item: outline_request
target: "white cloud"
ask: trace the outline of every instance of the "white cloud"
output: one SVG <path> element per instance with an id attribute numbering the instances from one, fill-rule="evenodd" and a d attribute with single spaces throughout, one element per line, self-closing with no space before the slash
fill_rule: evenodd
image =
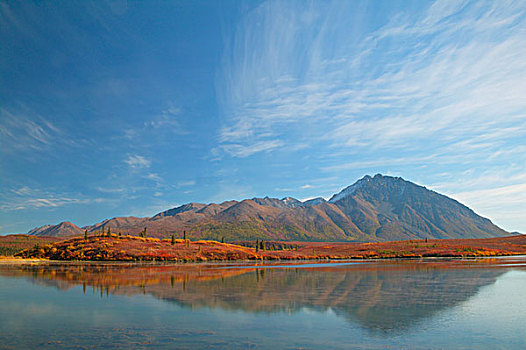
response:
<path id="1" fill-rule="evenodd" d="M 151 164 L 151 161 L 142 156 L 138 155 L 131 155 L 126 159 L 123 161 L 129 166 L 134 169 L 147 168 L 149 168 Z"/>
<path id="2" fill-rule="evenodd" d="M 180 187 L 186 187 L 193 186 L 197 183 L 193 180 L 189 180 L 187 181 L 181 181 L 177 183 L 177 186 Z"/>
<path id="3" fill-rule="evenodd" d="M 524 214 L 524 208 L 526 208 L 526 183 L 510 185 L 485 189 L 480 189 L 452 194 L 452 197 L 457 199 L 462 202 L 467 204 L 478 213 L 484 216 L 489 217 L 496 223 L 511 231 L 523 229 L 526 225 L 526 218 Z"/>
<path id="4" fill-rule="evenodd" d="M 15 113 L 0 107 L 0 140 L 2 147 L 2 152 L 26 150 L 40 151 L 57 143 L 69 142 L 55 125 L 38 115 L 27 111 Z"/>
<path id="5" fill-rule="evenodd" d="M 0 204 L 0 210 L 10 211 L 15 210 L 22 210 L 38 208 L 56 208 L 74 204 L 87 204 L 93 202 L 91 200 L 79 195 L 74 195 L 67 193 L 61 193 L 50 191 L 43 191 L 31 188 L 27 186 L 23 186 L 17 189 L 13 189 L 7 192 L 2 193 L 2 200 Z"/>
<path id="6" fill-rule="evenodd" d="M 465 141 L 474 145 L 502 140 L 507 137 L 526 137 L 526 80 L 522 78 L 526 73 L 526 52 L 525 9 L 519 3 L 438 1 L 432 4 L 423 15 L 410 17 L 400 14 L 379 29 L 370 33 L 355 25 L 353 19 L 369 17 L 351 4 L 300 3 L 269 1 L 251 11 L 235 30 L 234 38 L 225 50 L 223 73 L 220 77 L 220 95 L 226 122 L 219 135 L 222 150 L 234 157 L 246 157 L 262 151 L 282 147 L 287 150 L 296 143 L 327 142 L 338 148 L 407 148 L 409 144 L 420 143 L 435 147 L 445 147 L 451 142 Z M 505 129 L 512 133 L 495 132 Z"/>
<path id="7" fill-rule="evenodd" d="M 70 204 L 85 204 L 91 201 L 88 199 L 66 198 L 36 198 L 32 199 L 26 199 L 26 203 L 23 207 L 27 208 L 28 207 L 38 208 L 43 207 L 59 207 Z M 16 208 L 21 209 L 21 206 Z"/>
<path id="8" fill-rule="evenodd" d="M 466 200 L 464 201 L 476 201 L 487 206 L 488 205 L 500 205 L 504 201 L 511 205 L 522 204 L 526 204 L 526 183 L 523 183 L 495 188 L 478 190 L 457 193 L 453 196 Z M 497 202 L 495 204 L 495 199 L 503 199 Z"/>
<path id="9" fill-rule="evenodd" d="M 138 131 L 133 129 L 132 129 L 129 128 L 124 130 L 124 134 L 123 137 L 129 140 L 132 140 L 136 138 L 138 134 Z"/>
<path id="10" fill-rule="evenodd" d="M 144 123 L 145 128 L 146 127 L 150 127 L 155 129 L 162 128 L 167 128 L 173 131 L 179 129 L 180 127 L 179 123 L 176 119 L 171 116 L 167 115 L 162 115 L 160 116 L 155 118 L 151 120 Z"/>
<path id="11" fill-rule="evenodd" d="M 261 141 L 254 143 L 246 145 L 240 144 L 225 144 L 221 146 L 224 151 L 232 156 L 242 158 L 247 157 L 259 152 L 265 151 L 269 151 L 283 146 L 283 142 L 276 140 L 270 140 L 268 141 Z"/>
<path id="12" fill-rule="evenodd" d="M 154 173 L 149 173 L 149 174 L 145 176 L 145 178 L 151 180 L 155 182 L 161 182 L 163 181 L 161 177 L 158 174 Z"/>
<path id="13" fill-rule="evenodd" d="M 147 119 L 142 122 L 138 125 L 128 127 L 124 129 L 122 134 L 118 137 L 129 140 L 133 140 L 136 142 L 144 142 L 149 140 L 153 137 L 159 138 L 160 135 L 165 133 L 168 135 L 182 135 L 187 133 L 181 124 L 182 116 L 182 109 L 174 104 L 173 102 L 168 102 L 167 107 L 152 116 L 148 116 Z"/>
<path id="14" fill-rule="evenodd" d="M 14 193 L 21 196 L 24 195 L 29 195 L 34 192 L 33 191 L 33 190 L 27 186 L 23 186 L 18 189 L 13 190 Z"/>
<path id="15" fill-rule="evenodd" d="M 101 186 L 97 187 L 96 186 L 96 190 L 103 193 L 122 193 L 126 191 L 126 189 L 124 188 L 110 188 L 100 187 Z"/>
<path id="16" fill-rule="evenodd" d="M 170 132 L 183 133 L 182 128 L 178 119 L 181 113 L 181 108 L 176 106 L 173 102 L 169 102 L 167 107 L 157 116 L 148 121 L 144 122 L 144 126 L 148 128 L 169 130 Z"/>

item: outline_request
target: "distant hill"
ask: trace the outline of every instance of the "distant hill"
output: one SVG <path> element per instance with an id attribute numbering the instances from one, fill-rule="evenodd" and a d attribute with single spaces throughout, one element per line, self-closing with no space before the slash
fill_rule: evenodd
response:
<path id="1" fill-rule="evenodd" d="M 60 236 L 81 234 L 85 228 L 91 233 L 110 227 L 113 232 L 137 234 L 146 228 L 149 236 L 166 237 L 174 234 L 179 238 L 185 230 L 189 238 L 201 238 L 235 240 L 248 239 L 312 241 L 383 241 L 428 238 L 484 238 L 510 235 L 489 220 L 478 215 L 469 208 L 455 200 L 398 177 L 383 176 L 378 174 L 373 177 L 366 176 L 331 197 L 329 202 L 320 197 L 302 202 L 289 196 L 282 199 L 266 197 L 224 202 L 217 204 L 189 203 L 162 212 L 150 218 L 124 217 L 114 218 L 92 225 L 80 228 L 68 222 L 53 226 L 48 225 L 32 230 L 29 234 Z"/>
<path id="2" fill-rule="evenodd" d="M 65 221 L 56 225 L 47 225 L 39 227 L 33 229 L 28 232 L 29 235 L 41 236 L 64 237 L 70 236 L 79 235 L 84 232 L 84 230 L 70 222 Z"/>

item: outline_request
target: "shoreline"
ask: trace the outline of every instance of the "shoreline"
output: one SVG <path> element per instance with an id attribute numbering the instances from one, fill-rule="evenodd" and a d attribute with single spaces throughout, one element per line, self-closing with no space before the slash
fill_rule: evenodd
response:
<path id="1" fill-rule="evenodd" d="M 393 259 L 414 260 L 434 258 L 450 259 L 459 258 L 498 257 L 526 255 L 526 236 L 514 236 L 495 238 L 471 239 L 416 240 L 370 243 L 320 242 L 286 242 L 276 241 L 254 242 L 248 241 L 240 244 L 222 243 L 210 240 L 193 241 L 180 239 L 175 240 L 112 235 L 106 236 L 76 237 L 53 243 L 41 245 L 37 244 L 10 257 L 0 258 L 0 262 L 7 261 L 14 263 L 22 261 L 32 262 L 49 261 L 148 262 L 186 263 L 197 262 L 233 262 L 294 261 L 389 260 Z"/>

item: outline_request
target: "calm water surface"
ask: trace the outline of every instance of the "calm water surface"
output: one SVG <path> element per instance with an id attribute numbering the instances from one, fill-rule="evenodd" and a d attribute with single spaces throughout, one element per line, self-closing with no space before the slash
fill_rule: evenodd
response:
<path id="1" fill-rule="evenodd" d="M 140 265 L 118 264 L 45 263 L 31 265 L 0 264 L 0 348 L 87 349 L 95 348 L 194 349 L 391 349 L 526 349 L 526 257 L 509 258 L 470 260 L 440 260 L 336 263 L 332 264 L 307 263 L 252 265 L 232 264 Z"/>

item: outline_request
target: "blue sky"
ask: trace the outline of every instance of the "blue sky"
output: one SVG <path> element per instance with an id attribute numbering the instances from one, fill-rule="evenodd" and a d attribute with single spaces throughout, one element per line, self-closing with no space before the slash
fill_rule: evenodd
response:
<path id="1" fill-rule="evenodd" d="M 458 199 L 507 230 L 526 232 L 526 1 L 408 1 L 182 1 L 142 2 L 108 1 L 0 2 L 0 233 L 24 232 L 36 226 L 68 220 L 80 226 L 116 216 L 146 216 L 190 201 L 213 202 L 262 196 L 309 198 L 333 194 L 367 174 L 380 173 L 399 176 Z"/>

